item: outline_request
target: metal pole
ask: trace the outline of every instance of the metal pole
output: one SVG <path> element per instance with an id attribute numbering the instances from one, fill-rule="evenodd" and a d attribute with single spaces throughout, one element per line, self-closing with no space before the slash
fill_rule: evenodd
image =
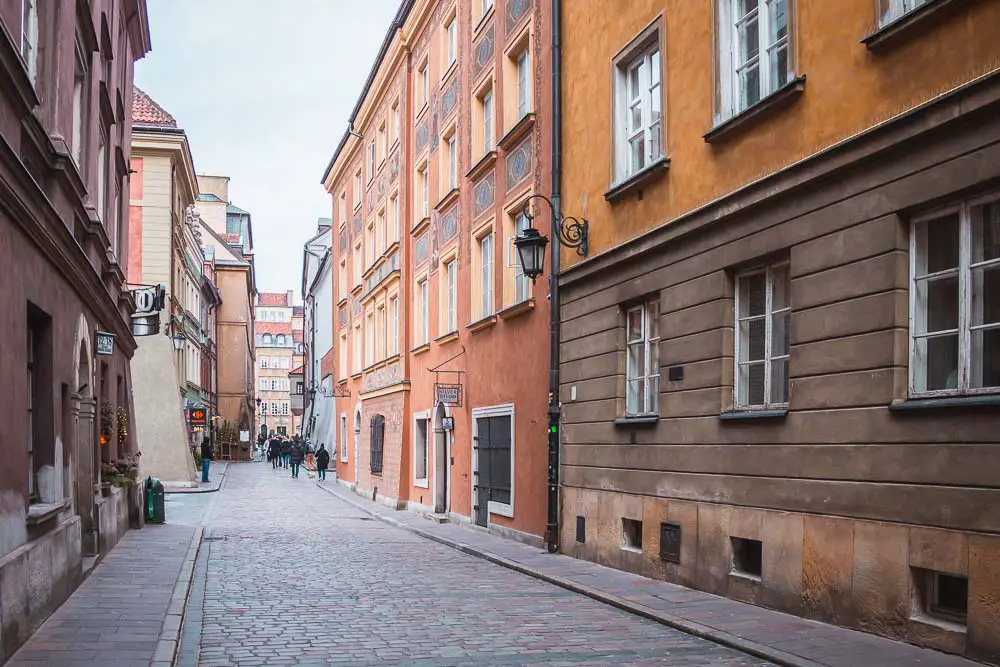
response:
<path id="1" fill-rule="evenodd" d="M 552 45 L 551 49 L 552 67 L 552 222 L 551 267 L 549 280 L 550 294 L 550 357 L 548 411 L 548 517 L 546 541 L 548 551 L 553 554 L 559 552 L 560 486 L 560 435 L 559 430 L 561 409 L 559 399 L 560 300 L 558 279 L 560 267 L 561 187 L 561 18 L 561 0 L 552 0 Z"/>

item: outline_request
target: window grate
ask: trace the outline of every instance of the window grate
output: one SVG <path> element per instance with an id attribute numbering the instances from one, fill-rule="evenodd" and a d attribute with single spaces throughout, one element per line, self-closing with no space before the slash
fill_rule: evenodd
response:
<path id="1" fill-rule="evenodd" d="M 383 447 L 384 439 L 385 419 L 383 415 L 379 414 L 372 417 L 371 422 L 370 459 L 370 470 L 372 474 L 381 475 L 383 470 Z"/>

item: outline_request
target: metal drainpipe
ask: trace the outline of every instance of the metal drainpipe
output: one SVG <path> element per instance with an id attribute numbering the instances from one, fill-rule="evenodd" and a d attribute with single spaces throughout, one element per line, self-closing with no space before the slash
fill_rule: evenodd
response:
<path id="1" fill-rule="evenodd" d="M 555 553 L 559 552 L 560 502 L 560 434 L 559 430 L 561 411 L 559 396 L 560 297 L 558 279 L 560 268 L 560 243 L 558 239 L 558 229 L 552 229 L 550 284 L 550 354 L 548 422 L 548 519 L 546 540 L 548 552 Z M 561 104 L 561 0 L 551 0 L 552 4 L 552 116 L 552 225 L 559 225 L 561 218 Z"/>

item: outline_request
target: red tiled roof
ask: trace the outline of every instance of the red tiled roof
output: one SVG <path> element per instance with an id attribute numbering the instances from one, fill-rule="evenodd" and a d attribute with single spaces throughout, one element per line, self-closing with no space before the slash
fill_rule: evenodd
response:
<path id="1" fill-rule="evenodd" d="M 304 339 L 303 335 L 303 331 L 300 329 L 296 329 L 292 331 L 293 339 L 293 343 L 302 343 Z"/>
<path id="2" fill-rule="evenodd" d="M 271 335 L 284 334 L 289 337 L 292 333 L 290 323 L 276 322 L 265 322 L 257 321 L 255 324 L 255 330 L 257 334 L 273 334 Z"/>
<path id="3" fill-rule="evenodd" d="M 296 374 L 303 375 L 304 373 L 304 364 L 303 364 L 294 369 L 289 373 L 292 374 Z"/>
<path id="4" fill-rule="evenodd" d="M 149 125 L 176 128 L 177 123 L 173 116 L 160 106 L 145 93 L 137 87 L 133 87 L 133 96 L 131 114 L 133 124 L 142 125 Z"/>
<path id="5" fill-rule="evenodd" d="M 269 306 L 277 306 L 288 307 L 288 297 L 287 293 L 274 293 L 260 292 L 258 295 L 258 305 Z"/>

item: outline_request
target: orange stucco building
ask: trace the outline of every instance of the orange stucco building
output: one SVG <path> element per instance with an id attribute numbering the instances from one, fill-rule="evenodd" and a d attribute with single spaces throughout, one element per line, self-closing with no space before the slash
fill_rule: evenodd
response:
<path id="1" fill-rule="evenodd" d="M 589 207 L 591 255 L 584 260 L 565 252 L 561 284 L 562 552 L 741 600 L 1000 663 L 1000 483 L 997 404 L 1000 400 L 1000 69 L 1000 3 L 939 0 L 637 0 L 625 3 L 574 0 L 563 5 L 562 199 L 567 209 Z"/>
<path id="2" fill-rule="evenodd" d="M 447 2 L 420 0 L 402 4 L 351 118 L 353 132 L 346 133 L 322 180 L 333 202 L 337 365 L 338 476 L 361 493 L 395 506 L 477 524 L 531 542 L 540 543 L 546 523 L 546 425 L 549 316 L 545 288 L 519 275 L 511 239 L 527 222 L 524 213 L 529 195 L 550 193 L 551 65 L 545 36 L 550 34 L 550 5 L 546 1 Z"/>

